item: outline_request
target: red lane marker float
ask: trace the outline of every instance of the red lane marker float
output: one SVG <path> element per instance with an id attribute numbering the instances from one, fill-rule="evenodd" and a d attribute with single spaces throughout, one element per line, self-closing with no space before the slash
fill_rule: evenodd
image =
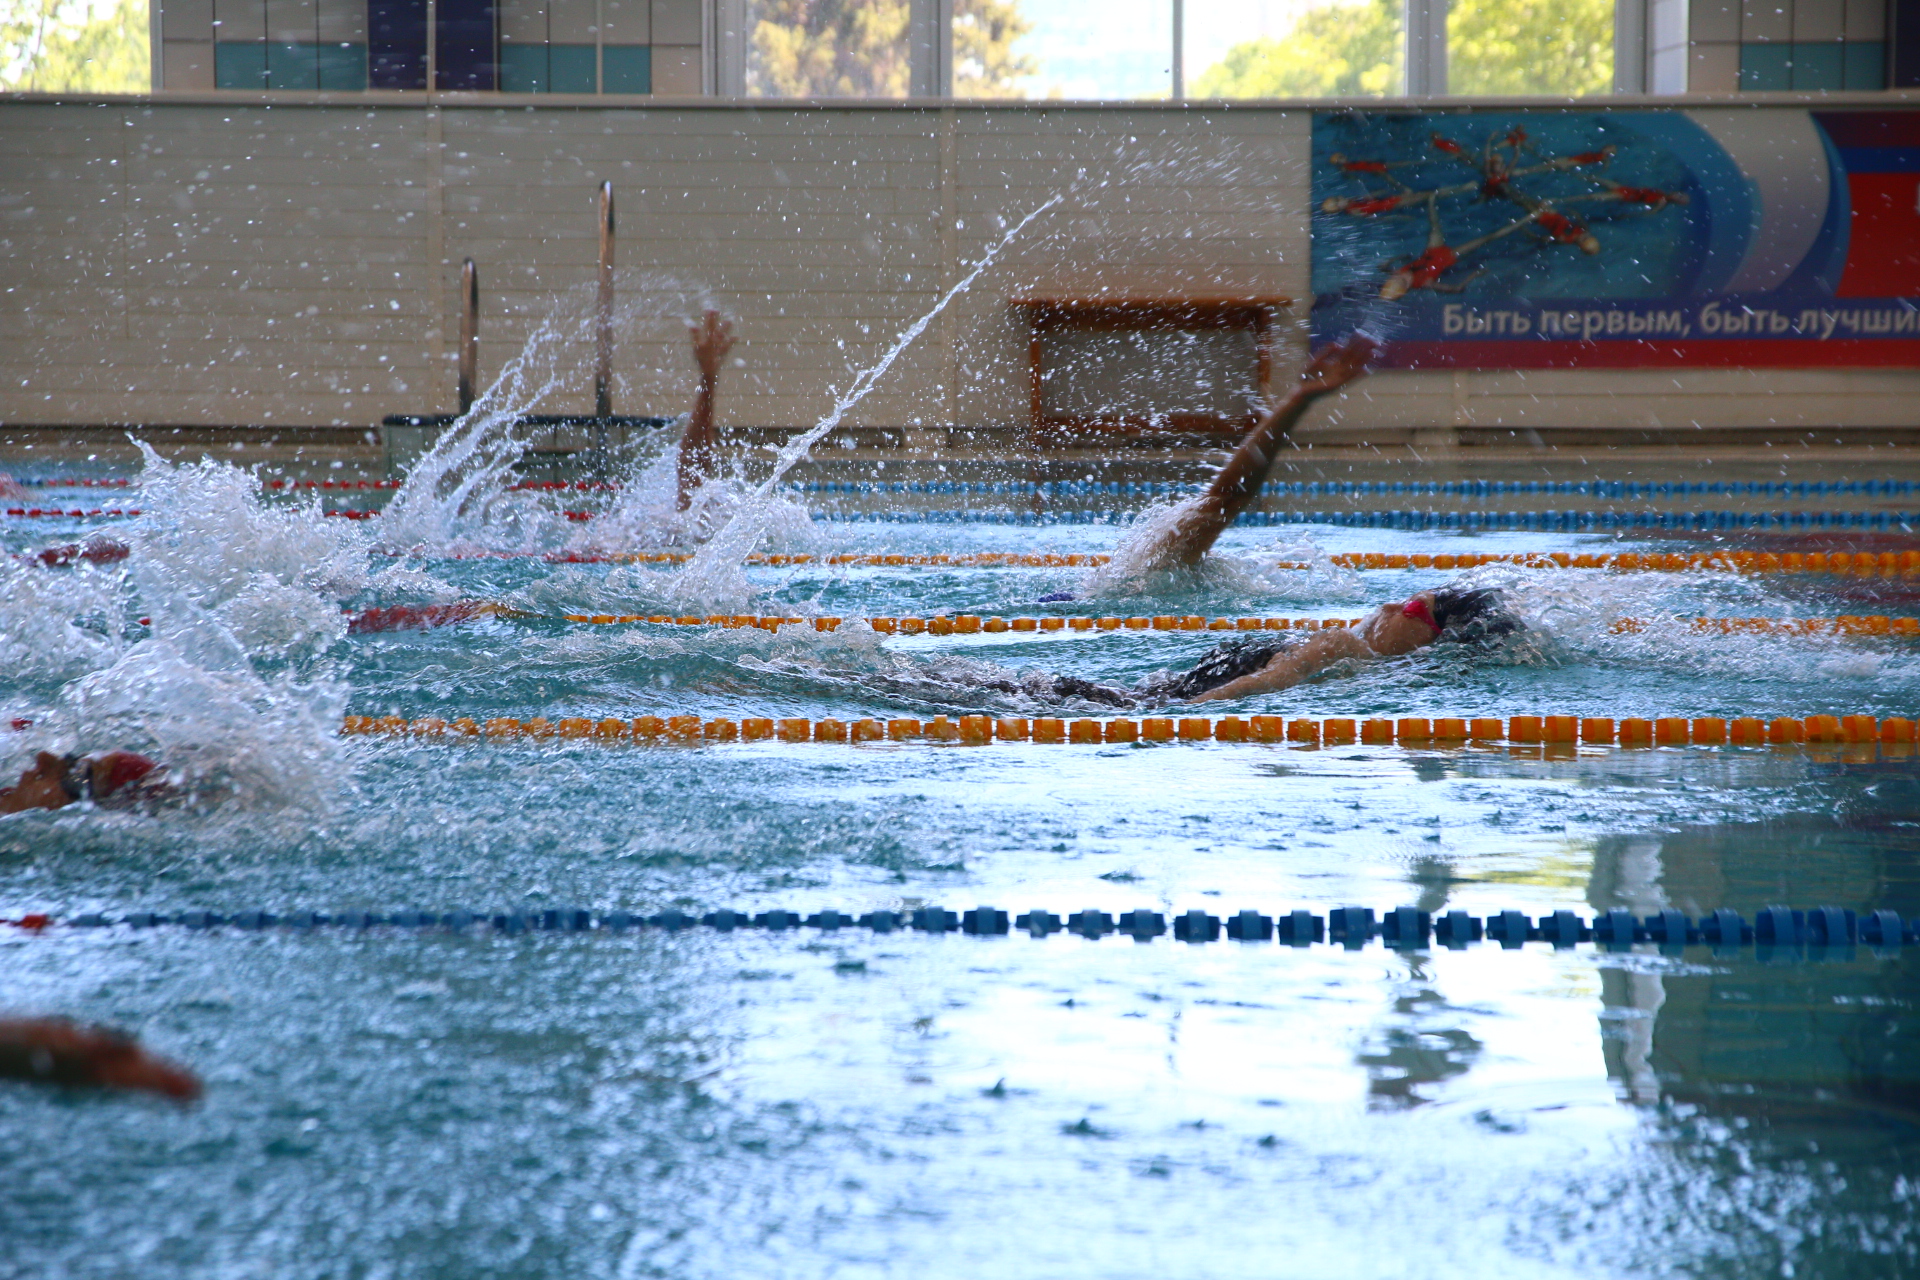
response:
<path id="1" fill-rule="evenodd" d="M 85 518 L 107 516 L 138 516 L 142 514 L 141 509 L 54 509 L 10 507 L 6 509 L 5 514 L 10 517 L 29 518 Z"/>
<path id="2" fill-rule="evenodd" d="M 404 482 L 399 480 L 317 481 L 298 481 L 270 480 L 265 482 L 265 487 L 271 490 L 291 489 L 296 490 L 391 490 L 400 488 Z"/>

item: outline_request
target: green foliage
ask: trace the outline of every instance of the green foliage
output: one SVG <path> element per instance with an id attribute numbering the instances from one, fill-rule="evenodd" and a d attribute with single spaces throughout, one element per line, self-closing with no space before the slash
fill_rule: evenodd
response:
<path id="1" fill-rule="evenodd" d="M 1455 0 L 1448 17 L 1449 91 L 1456 94 L 1481 95 L 1544 94 L 1587 97 L 1612 91 L 1614 0 Z"/>
<path id="2" fill-rule="evenodd" d="M 1449 92 L 1464 95 L 1545 94 L 1579 96 L 1609 93 L 1613 74 L 1613 0 L 1454 0 L 1448 16 Z M 1396 0 L 1373 0 L 1359 5 L 1329 5 L 1307 11 L 1285 37 L 1242 41 L 1194 81 L 1195 96 L 1232 98 L 1346 96 L 1376 96 L 1398 92 L 1403 82 L 1400 7 Z"/>
<path id="3" fill-rule="evenodd" d="M 111 9 L 83 0 L 0 0 L 0 89 L 47 92 L 147 93 L 150 89 L 148 7 L 145 0 L 114 0 Z"/>
<path id="4" fill-rule="evenodd" d="M 780 97 L 904 97 L 910 92 L 909 0 L 755 0 L 747 84 L 749 94 Z M 1020 96 L 1020 82 L 1038 73 L 1035 59 L 1014 54 L 1012 45 L 1033 28 L 1020 12 L 1018 0 L 955 0 L 953 26 L 954 93 L 960 97 L 1005 98 Z"/>
<path id="5" fill-rule="evenodd" d="M 758 0 L 746 83 L 749 94 L 776 97 L 904 97 L 909 93 L 908 0 Z"/>
<path id="6" fill-rule="evenodd" d="M 1233 45 L 1223 59 L 1197 76 L 1191 92 L 1201 98 L 1380 96 L 1397 92 L 1403 81 L 1400 4 L 1395 0 L 1370 0 L 1362 4 L 1331 4 L 1307 11 L 1284 38 L 1263 37 Z"/>
<path id="7" fill-rule="evenodd" d="M 1039 64 L 1034 57 L 1014 54 L 1012 44 L 1032 30 L 1033 24 L 1021 14 L 1016 0 L 955 0 L 953 7 L 953 92 L 957 97 L 1005 99 L 1023 96 L 1021 82 L 1038 74 Z"/>

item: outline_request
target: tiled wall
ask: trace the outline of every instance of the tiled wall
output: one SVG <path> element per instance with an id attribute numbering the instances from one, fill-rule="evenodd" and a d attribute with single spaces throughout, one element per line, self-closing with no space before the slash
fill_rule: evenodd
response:
<path id="1" fill-rule="evenodd" d="M 1064 195 L 909 347 L 852 421 L 883 426 L 1020 424 L 1028 414 L 1027 343 L 1007 304 L 1012 294 L 1247 290 L 1303 299 L 1283 317 L 1283 366 L 1300 358 L 1309 281 L 1310 112 L 1254 105 L 1227 111 L 1141 107 L 602 106 L 227 103 L 210 96 L 143 103 L 9 103 L 0 114 L 0 163 L 15 201 L 0 227 L 9 290 L 0 291 L 0 423 L 370 425 L 387 413 L 445 411 L 454 405 L 460 260 L 471 255 L 481 267 L 481 378 L 489 381 L 557 306 L 590 307 L 596 260 L 595 188 L 611 179 L 619 202 L 620 298 L 639 312 L 616 339 L 617 408 L 630 413 L 681 411 L 695 375 L 680 315 L 711 300 L 734 316 L 740 343 L 721 389 L 721 421 L 735 426 L 808 424 L 996 241 L 1009 220 Z M 1920 370 L 1683 370 L 1389 371 L 1314 414 L 1306 435 L 1332 426 L 1557 428 L 1912 426 Z M 583 336 L 556 356 L 559 382 L 536 411 L 581 411 L 593 405 L 591 339 Z"/>
<path id="2" fill-rule="evenodd" d="M 437 89 L 524 92 L 697 95 L 702 91 L 701 0 L 441 0 L 437 7 Z M 425 0 L 154 0 L 161 11 L 160 88 L 171 90 L 363 90 L 371 88 L 426 89 Z"/>
<path id="3" fill-rule="evenodd" d="M 1887 0 L 1691 0 L 1687 7 L 1687 30 L 1690 44 L 1687 89 L 1693 92 L 1742 92 L 1782 90 L 1874 90 L 1886 87 Z M 1656 42 L 1653 57 L 1661 55 Z"/>

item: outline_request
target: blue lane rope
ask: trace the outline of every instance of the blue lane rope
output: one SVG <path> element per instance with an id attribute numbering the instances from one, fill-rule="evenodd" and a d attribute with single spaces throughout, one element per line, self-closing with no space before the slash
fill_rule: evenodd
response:
<path id="1" fill-rule="evenodd" d="M 1509 511 L 1435 511 L 1429 510 L 1347 511 L 1297 510 L 1245 511 L 1234 523 L 1245 528 L 1308 524 L 1415 531 L 1506 532 L 1698 532 L 1765 531 L 1802 532 L 1827 530 L 1911 532 L 1920 526 L 1920 512 L 1742 512 L 1730 511 L 1620 512 L 1587 510 Z M 948 510 L 812 511 L 813 519 L 825 522 L 1020 525 L 1126 525 L 1136 518 L 1137 512 L 1111 509 L 1090 509 L 1046 511 L 987 511 L 972 508 Z"/>
<path id="2" fill-rule="evenodd" d="M 1751 923 L 1729 908 L 1694 919 L 1672 909 L 1639 918 L 1620 908 L 1589 918 L 1563 908 L 1535 918 L 1515 909 L 1478 917 L 1460 909 L 1434 914 L 1407 906 L 1376 914 L 1372 908 L 1340 906 L 1323 915 L 1302 908 L 1270 916 L 1248 908 L 1223 918 L 1195 908 L 1169 917 L 1149 908 L 1114 914 L 1089 908 L 1066 916 L 1038 909 L 1014 916 L 998 908 L 983 906 L 960 912 L 934 906 L 908 912 L 874 911 L 855 916 L 828 909 L 808 914 L 779 909 L 753 913 L 722 909 L 695 916 L 675 909 L 651 915 L 570 907 L 490 913 L 464 910 L 277 914 L 256 910 L 225 915 L 201 910 L 174 913 L 135 912 L 116 918 L 91 913 L 63 921 L 35 916 L 11 923 L 37 930 L 60 924 L 73 928 L 294 929 L 488 930 L 507 935 L 538 931 L 567 933 L 760 929 L 772 932 L 861 928 L 877 933 L 902 931 L 997 936 L 1020 930 L 1037 938 L 1061 931 L 1094 940 L 1112 934 L 1145 942 L 1169 934 L 1183 942 L 1274 942 L 1299 947 L 1325 943 L 1353 950 L 1375 941 L 1396 949 L 1426 948 L 1436 942 L 1453 950 L 1488 941 L 1510 951 L 1534 941 L 1563 949 L 1589 942 L 1607 951 L 1648 943 L 1669 951 L 1701 945 L 1723 950 L 1750 946 L 1792 955 L 1865 945 L 1882 951 L 1920 943 L 1920 917 L 1908 920 L 1887 909 L 1861 913 L 1833 906 L 1806 909 L 1764 907 Z"/>

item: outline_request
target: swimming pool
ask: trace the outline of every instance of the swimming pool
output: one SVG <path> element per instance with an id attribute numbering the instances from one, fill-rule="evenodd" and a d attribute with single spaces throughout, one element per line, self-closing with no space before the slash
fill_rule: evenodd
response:
<path id="1" fill-rule="evenodd" d="M 8 1133 L 0 1214 L 22 1273 L 90 1275 L 966 1275 L 992 1268 L 1102 1277 L 1324 1271 L 1365 1277 L 1460 1265 L 1528 1275 L 1890 1275 L 1915 1265 L 1920 1153 L 1912 1011 L 1920 952 L 1555 948 L 1339 947 L 804 929 L 555 932 L 381 928 L 0 929 L 11 1007 L 123 1024 L 207 1076 L 198 1108 L 0 1090 Z M 472 910 L 873 912 L 924 907 L 1280 914 L 1349 904 L 1490 913 L 1837 906 L 1920 915 L 1920 773 L 1899 752 L 1851 749 L 1163 744 L 731 743 L 690 747 L 335 735 L 340 716 L 1032 717 L 1059 708 L 981 683 L 1032 668 L 1124 683 L 1193 661 L 1216 634 L 1143 630 L 922 635 L 566 623 L 564 615 L 681 613 L 672 565 L 382 556 L 362 527 L 249 508 L 238 484 L 180 482 L 126 566 L 10 577 L 8 710 L 37 724 L 8 745 L 13 769 L 35 732 L 175 735 L 229 792 L 204 812 L 39 814 L 0 822 L 8 914 Z M 1898 637 L 1698 635 L 1690 618 L 1913 614 L 1910 579 L 1487 567 L 1469 572 L 1523 599 L 1534 633 L 1494 652 L 1429 651 L 1210 712 L 1323 717 L 1916 715 L 1920 652 Z M 1316 525 L 1232 531 L 1207 574 L 1092 593 L 1083 567 L 755 566 L 734 611 L 809 616 L 1115 614 L 1345 618 L 1450 574 L 1341 568 L 1333 553 L 1690 550 L 1742 544 L 1536 532 L 1436 534 Z M 1107 551 L 1110 527 L 826 524 L 784 534 L 807 552 Z M 528 613 L 426 631 L 340 636 L 340 607 L 482 598 Z M 76 527 L 0 528 L 12 551 L 72 535 Z"/>

